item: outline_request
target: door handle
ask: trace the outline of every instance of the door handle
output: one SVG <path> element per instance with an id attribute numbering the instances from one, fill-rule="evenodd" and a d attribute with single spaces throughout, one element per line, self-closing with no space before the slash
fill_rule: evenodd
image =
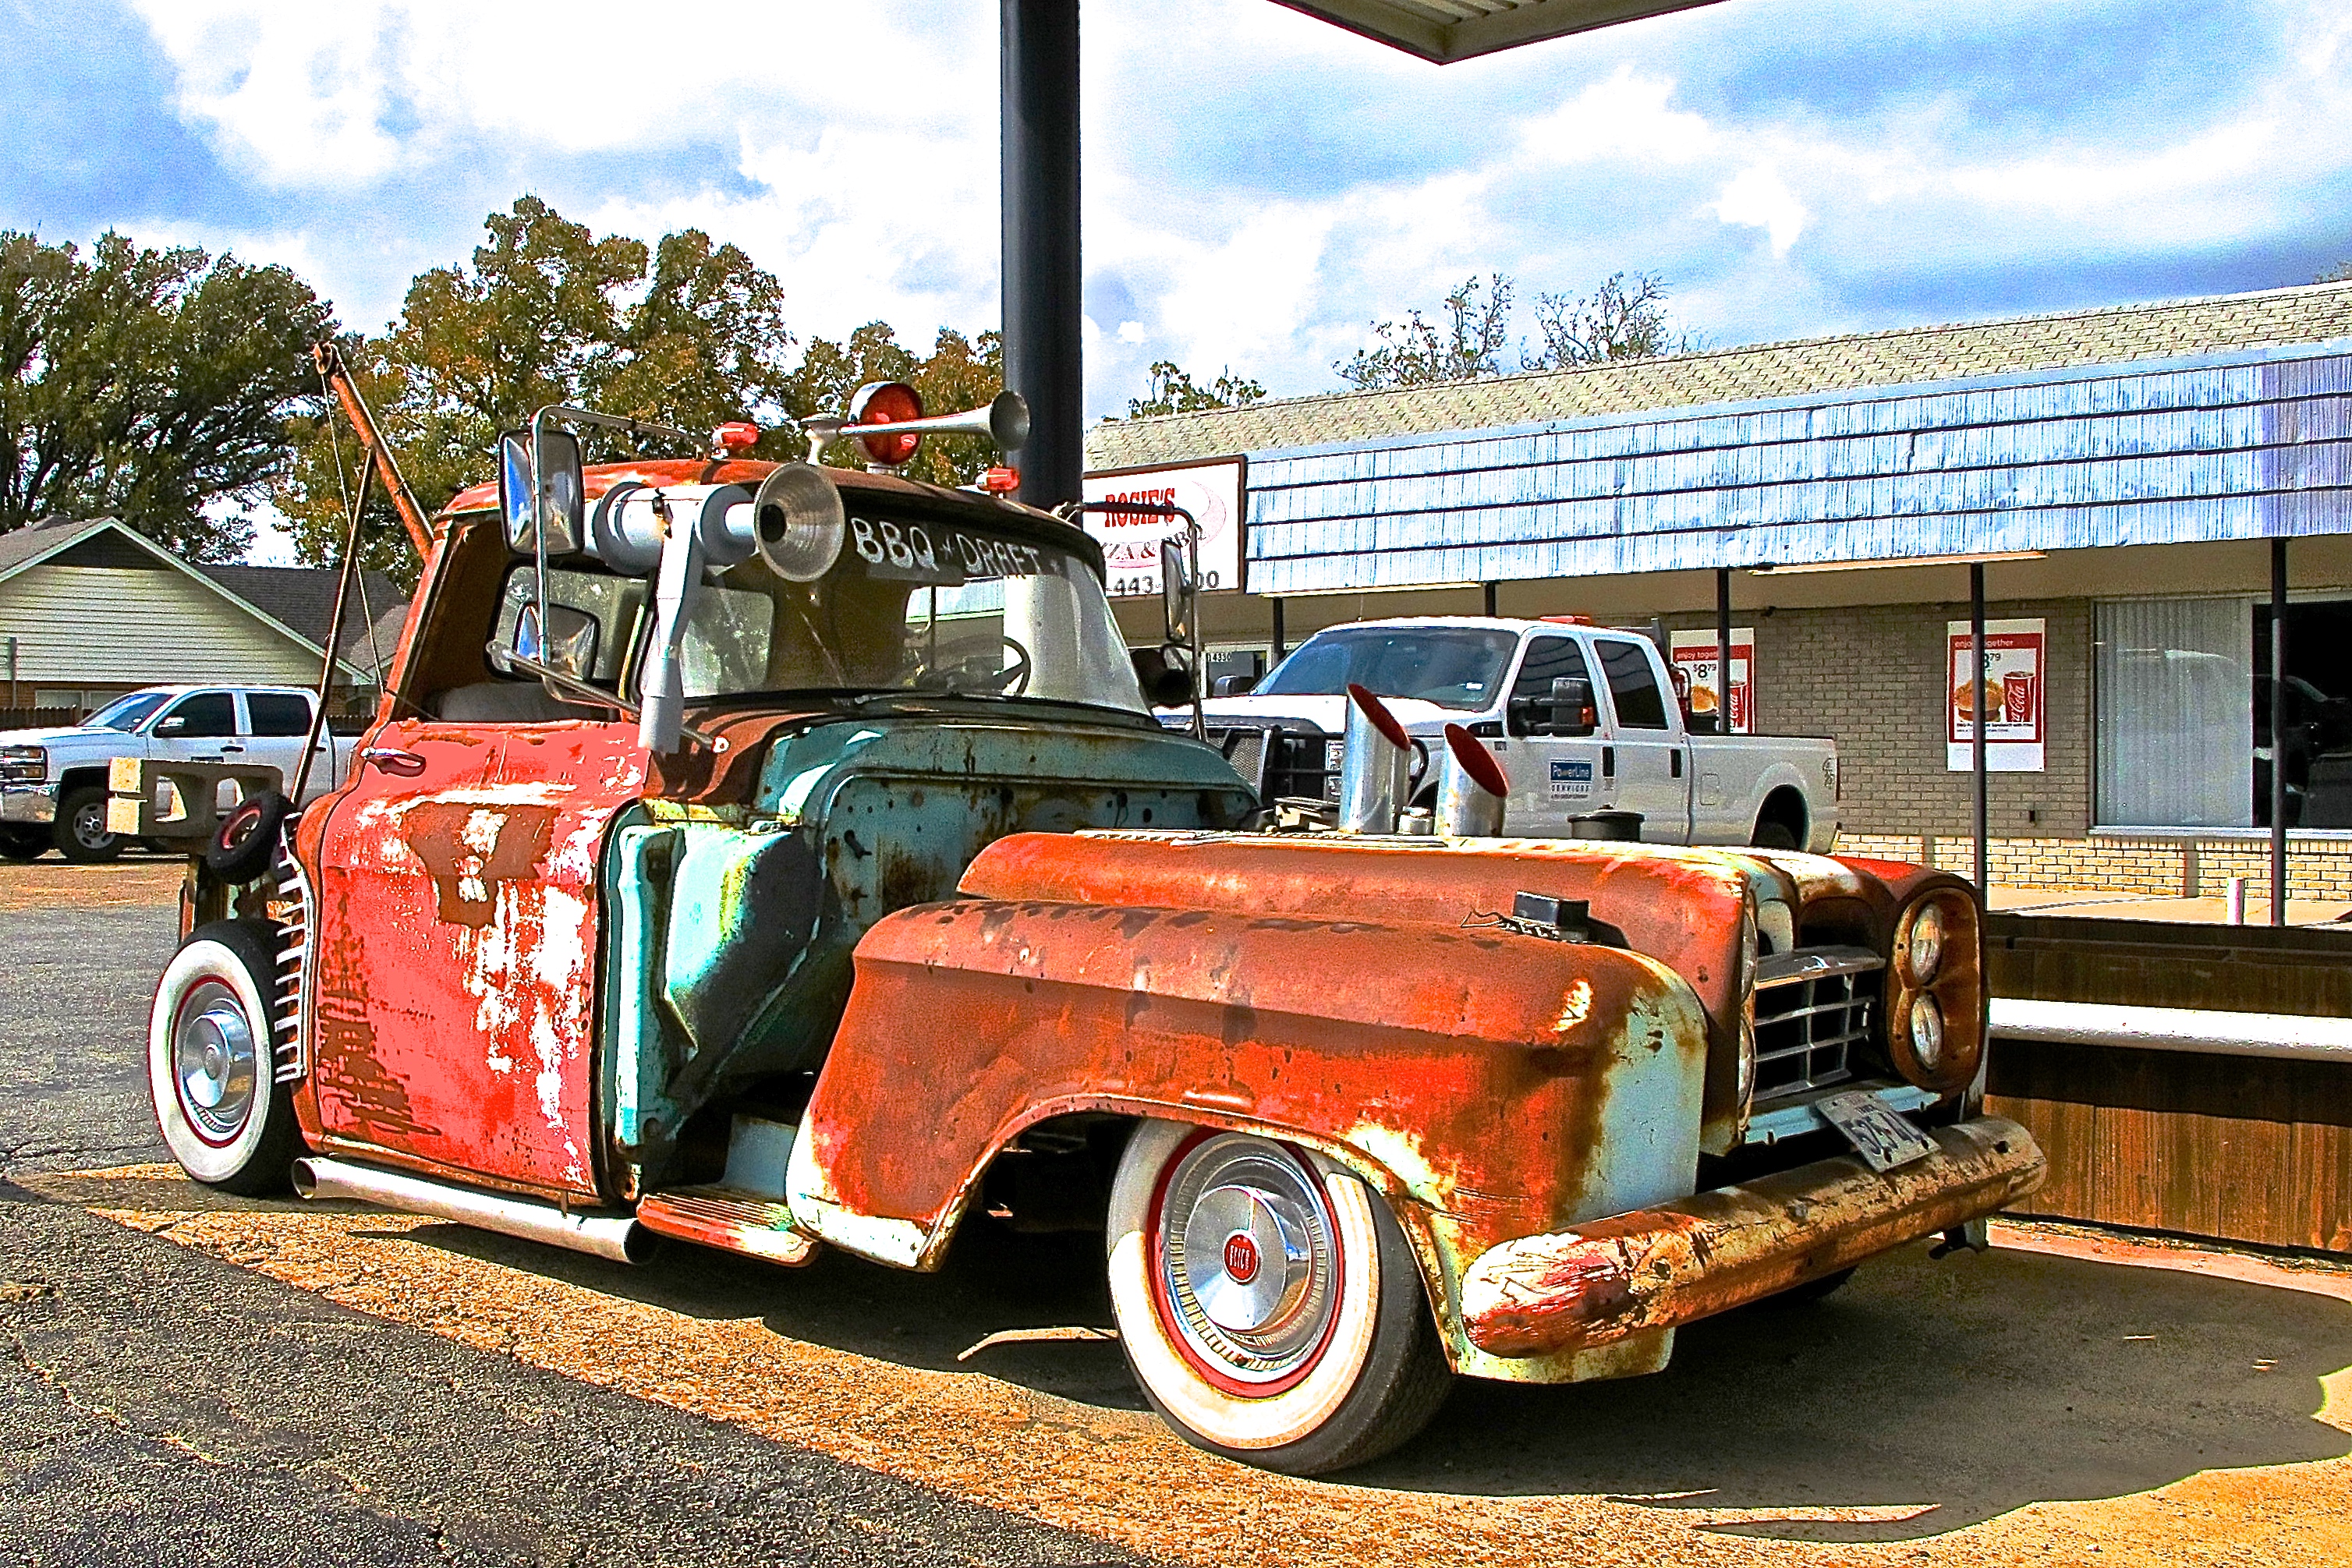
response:
<path id="1" fill-rule="evenodd" d="M 1678 779 L 1683 777 L 1683 758 L 1681 750 L 1677 749 L 1670 753 L 1671 763 L 1670 769 L 1670 777 Z"/>
<path id="2" fill-rule="evenodd" d="M 394 747 L 367 747 L 360 753 L 361 761 L 374 765 L 387 775 L 403 778 L 416 778 L 425 770 L 426 763 L 424 758 L 415 753 Z"/>
<path id="3" fill-rule="evenodd" d="M 1616 771 L 1616 758 L 1613 746 L 1602 747 L 1602 773 L 1604 778 L 1613 778 Z"/>
<path id="4" fill-rule="evenodd" d="M 225 744 L 221 748 L 224 753 L 241 753 L 246 749 L 243 746 L 235 744 Z"/>

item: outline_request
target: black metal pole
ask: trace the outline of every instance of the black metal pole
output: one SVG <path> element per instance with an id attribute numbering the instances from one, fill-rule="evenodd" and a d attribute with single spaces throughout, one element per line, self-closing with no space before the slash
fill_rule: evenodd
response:
<path id="1" fill-rule="evenodd" d="M 1492 619 L 1497 615 L 1497 595 L 1498 584 L 1491 580 L 1482 583 L 1483 596 L 1483 615 Z"/>
<path id="2" fill-rule="evenodd" d="M 1080 497 L 1083 465 L 1082 280 L 1080 246 L 1079 48 L 1077 0 L 1001 0 L 1001 191 L 1003 323 L 1006 384 L 1028 401 L 1033 429 L 1019 459 L 1019 500 L 1045 508 Z"/>
<path id="3" fill-rule="evenodd" d="M 1279 664 L 1286 655 L 1285 601 L 1277 597 L 1271 600 L 1271 656 L 1269 668 Z"/>
<path id="4" fill-rule="evenodd" d="M 1971 619 L 1971 663 L 1974 872 L 1980 903 L 1989 903 L 1989 817 L 1987 716 L 1984 696 L 1986 650 L 1985 579 L 1982 562 L 1970 564 Z"/>
<path id="5" fill-rule="evenodd" d="M 2270 697 L 2269 722 L 2272 770 L 2269 808 L 2270 821 L 2271 925 L 2283 927 L 2286 923 L 2287 867 L 2286 852 L 2287 750 L 2285 728 L 2285 673 L 2287 589 L 2287 540 L 2275 536 L 2271 542 Z"/>
<path id="6" fill-rule="evenodd" d="M 1717 568 L 1716 576 L 1717 695 L 1717 734 L 1729 734 L 1732 728 L 1731 573 L 1728 568 Z"/>

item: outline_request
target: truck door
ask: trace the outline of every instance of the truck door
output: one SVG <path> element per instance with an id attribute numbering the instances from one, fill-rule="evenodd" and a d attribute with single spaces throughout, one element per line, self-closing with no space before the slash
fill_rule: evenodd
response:
<path id="1" fill-rule="evenodd" d="M 248 716 L 245 760 L 278 768 L 282 789 L 290 790 L 299 769 L 310 723 L 312 699 L 289 692 L 248 692 L 243 695 Z M 322 734 L 320 758 L 314 763 L 306 793 L 314 799 L 334 784 L 328 737 Z"/>
<path id="2" fill-rule="evenodd" d="M 1599 736 L 1573 737 L 1543 734 L 1555 678 L 1576 678 L 1591 683 L 1591 674 L 1579 643 L 1573 635 L 1539 633 L 1528 639 L 1506 703 L 1506 727 L 1509 737 L 1497 750 L 1512 784 L 1506 809 L 1506 831 L 1542 836 L 1565 835 L 1568 817 L 1608 805 L 1601 771 L 1603 742 Z"/>
<path id="3" fill-rule="evenodd" d="M 196 761 L 227 762 L 246 760 L 235 695 L 226 690 L 191 693 L 179 697 L 149 731 L 149 755 L 156 759 L 179 762 Z"/>
<path id="4" fill-rule="evenodd" d="M 377 1150 L 551 1196 L 596 1196 L 592 1116 L 593 1009 L 600 927 L 596 867 L 612 815 L 643 791 L 644 759 L 631 722 L 447 723 L 402 717 L 379 727 L 354 759 L 351 784 L 331 800 L 320 842 L 320 963 L 311 997 L 315 1083 L 322 1130 L 333 1146 L 362 1156 Z"/>
<path id="5" fill-rule="evenodd" d="M 1613 774 L 1615 806 L 1643 814 L 1642 838 L 1648 842 L 1683 843 L 1688 841 L 1690 789 L 1685 738 L 1679 725 L 1679 707 L 1662 688 L 1659 664 L 1654 647 L 1644 640 L 1596 637 L 1593 649 L 1602 667 L 1612 713 L 1603 756 L 1603 775 Z"/>

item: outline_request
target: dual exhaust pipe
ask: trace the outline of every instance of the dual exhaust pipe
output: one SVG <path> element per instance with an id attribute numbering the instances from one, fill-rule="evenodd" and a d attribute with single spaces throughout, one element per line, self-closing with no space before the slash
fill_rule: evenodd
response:
<path id="1" fill-rule="evenodd" d="M 1344 737 L 1338 828 L 1344 833 L 1395 834 L 1416 784 L 1413 768 L 1416 754 L 1429 756 L 1427 746 L 1416 743 L 1377 695 L 1360 685 L 1350 684 Z M 1444 837 L 1493 837 L 1502 833 L 1509 780 L 1501 762 L 1479 739 L 1460 725 L 1447 724 L 1444 729 L 1444 752 L 1439 762 L 1433 831 Z"/>

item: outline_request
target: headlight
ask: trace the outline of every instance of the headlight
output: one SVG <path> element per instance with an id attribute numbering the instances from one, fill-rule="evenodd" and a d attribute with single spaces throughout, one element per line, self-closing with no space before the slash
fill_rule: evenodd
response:
<path id="1" fill-rule="evenodd" d="M 1915 985 L 1926 986 L 1935 978 L 1941 962 L 1945 933 L 1944 917 L 1937 904 L 1928 903 L 1920 906 L 1914 915 L 1907 937 L 1905 960 L 1911 979 Z"/>
<path id="2" fill-rule="evenodd" d="M 1932 1073 L 1940 1066 L 1944 1046 L 1944 1019 L 1940 1006 L 1932 996 L 1922 995 L 1914 1000 L 1910 1009 L 1908 1027 L 1913 1053 L 1921 1065 Z"/>
<path id="3" fill-rule="evenodd" d="M 42 782 L 47 778 L 47 756 L 44 747 L 26 746 L 0 747 L 0 782 Z"/>

